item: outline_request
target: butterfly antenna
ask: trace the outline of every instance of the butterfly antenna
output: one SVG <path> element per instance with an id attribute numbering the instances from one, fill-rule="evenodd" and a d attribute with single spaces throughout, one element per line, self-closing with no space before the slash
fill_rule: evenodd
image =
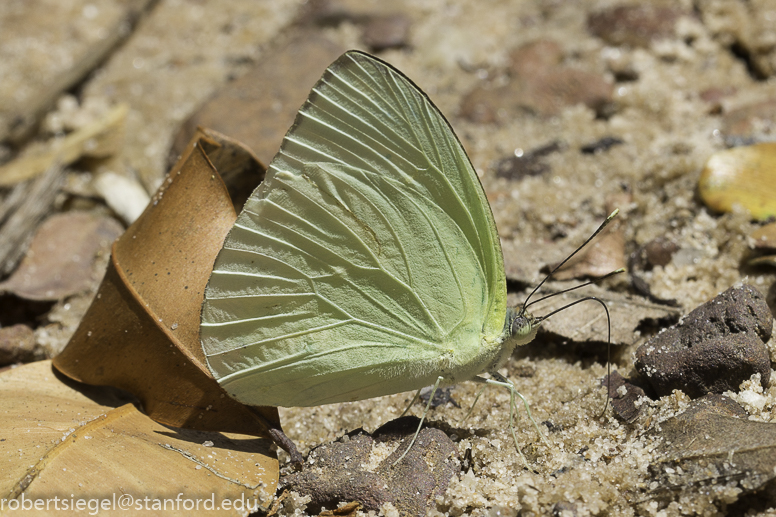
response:
<path id="1" fill-rule="evenodd" d="M 564 294 L 571 291 L 594 284 L 598 283 L 609 277 L 625 272 L 625 268 L 620 268 L 602 276 L 598 277 L 584 283 L 555 292 L 542 297 L 529 303 L 523 305 L 526 309 L 532 305 L 558 295 Z"/>
<path id="2" fill-rule="evenodd" d="M 521 309 L 520 314 L 523 315 L 526 310 L 530 299 L 552 275 L 556 272 L 589 243 L 618 215 L 620 209 L 615 209 L 596 230 L 593 234 L 589 236 L 586 240 L 560 263 L 552 269 L 550 273 L 544 277 L 544 278 L 533 290 L 524 301 L 523 307 Z"/>
<path id="3" fill-rule="evenodd" d="M 598 416 L 599 419 L 604 415 L 608 406 L 610 398 L 611 370 L 611 323 L 610 314 L 607 305 L 601 300 L 593 296 L 589 296 L 572 302 L 549 313 L 537 319 L 537 323 L 540 323 L 552 316 L 562 311 L 580 303 L 591 300 L 598 302 L 605 310 L 607 321 L 607 383 L 606 400 L 605 405 L 602 411 Z M 623 271 L 624 270 L 618 270 L 609 274 L 582 285 L 586 285 Z M 574 290 L 572 288 L 562 292 Z M 545 297 L 546 298 L 552 295 Z"/>

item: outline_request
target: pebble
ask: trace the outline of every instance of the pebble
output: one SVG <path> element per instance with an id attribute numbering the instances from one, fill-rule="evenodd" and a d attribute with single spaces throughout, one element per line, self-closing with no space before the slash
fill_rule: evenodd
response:
<path id="1" fill-rule="evenodd" d="M 22 324 L 17 324 L 0 328 L 0 367 L 16 363 L 22 363 L 31 362 L 40 358 L 36 356 L 34 334 L 32 329 L 26 325 Z"/>
<path id="2" fill-rule="evenodd" d="M 652 41 L 672 36 L 674 32 L 674 25 L 683 12 L 677 8 L 656 6 L 645 2 L 638 5 L 618 5 L 598 11 L 589 15 L 587 25 L 589 32 L 613 46 L 648 47 Z"/>
<path id="3" fill-rule="evenodd" d="M 770 339 L 773 323 L 773 317 L 763 295 L 752 286 L 745 285 L 738 287 L 733 287 L 693 310 L 676 325 L 662 331 L 636 350 L 636 368 L 648 381 L 658 396 L 670 395 L 673 390 L 680 390 L 692 398 L 697 398 L 709 393 L 721 393 L 728 390 L 737 391 L 740 384 L 758 372 L 763 388 L 768 386 L 770 375 L 770 358 L 765 343 Z"/>
<path id="4" fill-rule="evenodd" d="M 541 117 L 557 116 L 566 106 L 584 104 L 600 115 L 609 113 L 612 108 L 613 85 L 600 74 L 589 71 L 562 65 L 560 48 L 556 43 L 545 40 L 538 40 L 522 46 L 510 53 L 509 82 L 501 86 L 484 83 L 476 87 L 465 96 L 460 105 L 460 115 L 469 121 L 481 124 L 500 123 L 528 113 Z"/>
<path id="5" fill-rule="evenodd" d="M 650 267 L 659 266 L 665 266 L 670 263 L 673 256 L 679 249 L 676 243 L 668 239 L 661 237 L 659 237 L 647 243 L 644 247 L 645 260 Z"/>
<path id="6" fill-rule="evenodd" d="M 370 435 L 359 429 L 348 434 L 345 440 L 320 445 L 311 451 L 302 471 L 292 473 L 281 478 L 281 486 L 311 497 L 307 511 L 318 513 L 323 506 L 329 508 L 336 507 L 339 501 L 359 501 L 365 511 L 378 511 L 385 503 L 390 502 L 404 515 L 425 515 L 428 506 L 434 506 L 435 498 L 444 494 L 452 477 L 460 473 L 460 463 L 449 459 L 458 456 L 456 444 L 441 430 L 427 427 L 422 429 L 415 443 L 405 457 L 398 464 L 392 465 L 404 451 L 416 429 L 419 421 L 416 417 L 404 417 L 387 423 Z M 372 449 L 379 442 L 401 445 L 372 471 L 366 469 Z"/>
<path id="7" fill-rule="evenodd" d="M 364 26 L 361 40 L 373 52 L 378 52 L 392 48 L 401 48 L 407 46 L 409 33 L 411 25 L 411 21 L 406 15 L 398 13 L 383 15 L 376 15 L 371 17 Z"/>

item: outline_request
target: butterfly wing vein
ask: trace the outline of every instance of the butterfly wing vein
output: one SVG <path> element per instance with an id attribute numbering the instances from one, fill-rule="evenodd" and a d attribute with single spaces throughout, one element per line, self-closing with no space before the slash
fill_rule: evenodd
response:
<path id="1" fill-rule="evenodd" d="M 307 406 L 373 397 L 418 388 L 473 360 L 483 339 L 497 339 L 503 331 L 506 293 L 501 252 L 490 209 L 479 181 L 450 126 L 422 92 L 396 70 L 364 54 L 349 52 L 332 65 L 312 91 L 269 168 L 264 182 L 248 200 L 216 261 L 203 304 L 202 342 L 212 373 L 232 396 L 249 405 Z"/>

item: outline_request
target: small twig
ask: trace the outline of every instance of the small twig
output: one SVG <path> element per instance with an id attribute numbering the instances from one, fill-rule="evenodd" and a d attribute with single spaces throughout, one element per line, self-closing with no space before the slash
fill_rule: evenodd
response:
<path id="1" fill-rule="evenodd" d="M 49 212 L 64 181 L 63 168 L 60 164 L 55 164 L 43 174 L 37 178 L 19 185 L 13 189 L 4 203 L 10 205 L 0 210 L 10 214 L 0 228 L 0 275 L 5 276 L 14 270 L 18 262 L 25 253 L 32 235 L 40 222 Z M 19 202 L 15 208 L 11 207 L 12 202 Z"/>
<path id="2" fill-rule="evenodd" d="M 261 482 L 255 486 L 240 482 L 240 481 L 227 477 L 197 458 L 192 454 L 188 452 L 174 447 L 168 444 L 158 443 L 159 446 L 165 449 L 179 453 L 185 458 L 201 466 L 220 478 L 230 482 L 244 487 L 250 490 L 254 490 L 264 485 Z"/>

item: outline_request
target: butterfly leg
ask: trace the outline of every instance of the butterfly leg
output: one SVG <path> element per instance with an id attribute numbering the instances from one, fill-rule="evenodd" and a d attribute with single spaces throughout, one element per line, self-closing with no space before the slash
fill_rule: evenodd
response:
<path id="1" fill-rule="evenodd" d="M 461 425 L 470 417 L 473 412 L 475 406 L 480 397 L 487 387 L 486 383 L 478 392 L 470 408 L 466 414 L 457 424 Z"/>
<path id="2" fill-rule="evenodd" d="M 522 400 L 528 417 L 533 424 L 539 436 L 548 448 L 552 446 L 542 432 L 534 418 L 532 416 L 528 402 L 522 394 L 517 391 L 513 383 L 497 372 L 489 372 L 490 378 L 474 377 L 472 381 L 489 385 L 498 386 L 506 388 L 510 393 L 510 420 L 509 424 L 511 433 L 518 452 L 526 465 L 528 465 L 527 461 L 520 449 L 514 428 L 515 414 L 519 418 L 516 406 L 516 396 Z"/>
<path id="3" fill-rule="evenodd" d="M 400 418 L 405 416 L 410 409 L 415 403 L 418 399 L 420 395 L 422 388 L 415 393 L 415 394 L 413 398 L 409 404 L 405 409 L 401 415 L 398 417 Z"/>
<path id="4" fill-rule="evenodd" d="M 409 445 L 401 456 L 397 460 L 392 463 L 392 466 L 400 462 L 406 455 L 409 451 L 413 445 L 422 427 L 424 421 L 429 410 L 435 394 L 438 388 L 440 383 L 443 379 L 440 375 L 436 381 L 434 385 L 430 395 L 419 424 L 417 429 Z M 416 398 L 420 395 L 420 389 L 416 395 Z"/>

